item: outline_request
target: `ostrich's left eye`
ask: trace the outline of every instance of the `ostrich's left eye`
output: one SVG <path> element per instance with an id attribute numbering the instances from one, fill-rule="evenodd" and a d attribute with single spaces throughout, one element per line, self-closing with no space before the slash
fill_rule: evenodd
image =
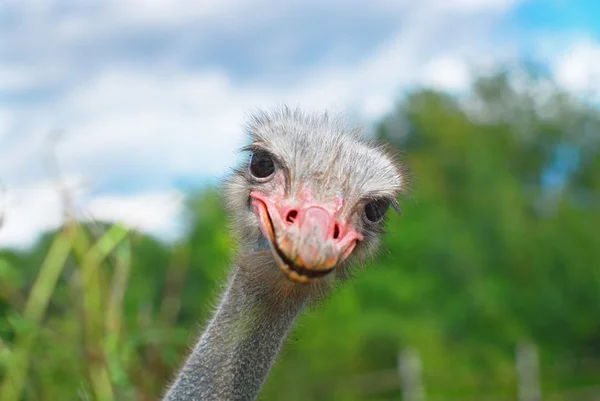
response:
<path id="1" fill-rule="evenodd" d="M 371 222 L 375 223 L 381 221 L 384 217 L 390 205 L 389 201 L 385 199 L 378 199 L 380 200 L 375 200 L 368 203 L 365 207 L 365 215 L 367 219 Z"/>
<path id="2" fill-rule="evenodd" d="M 256 178 L 266 178 L 272 175 L 275 170 L 275 166 L 272 157 L 268 153 L 264 152 L 257 151 L 252 154 L 250 162 L 250 173 Z"/>

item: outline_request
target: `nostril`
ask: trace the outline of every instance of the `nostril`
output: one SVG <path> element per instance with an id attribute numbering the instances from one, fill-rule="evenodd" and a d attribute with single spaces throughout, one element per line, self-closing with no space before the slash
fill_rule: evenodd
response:
<path id="1" fill-rule="evenodd" d="M 291 224 L 292 222 L 293 224 L 295 220 L 298 214 L 299 213 L 295 210 L 290 210 L 287 215 L 286 217 L 286 221 Z"/>
<path id="2" fill-rule="evenodd" d="M 335 224 L 334 229 L 333 237 L 334 239 L 338 239 L 339 235 L 340 235 L 340 231 L 339 226 L 338 224 Z"/>

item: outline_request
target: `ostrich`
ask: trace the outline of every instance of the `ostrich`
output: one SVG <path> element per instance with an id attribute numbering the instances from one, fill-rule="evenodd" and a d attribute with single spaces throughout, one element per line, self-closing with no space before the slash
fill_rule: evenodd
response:
<path id="1" fill-rule="evenodd" d="M 326 295 L 335 282 L 348 276 L 348 268 L 373 254 L 379 242 L 385 215 L 389 207 L 399 210 L 396 198 L 404 186 L 404 173 L 384 149 L 361 137 L 359 130 L 347 131 L 340 119 L 332 119 L 326 114 L 309 114 L 287 108 L 272 112 L 260 112 L 250 118 L 247 128 L 252 144 L 243 149 L 251 154 L 250 159 L 235 171 L 225 185 L 226 204 L 241 245 L 227 288 L 214 315 L 166 395 L 164 400 L 253 400 L 257 397 L 284 340 L 298 315 L 308 303 Z"/>

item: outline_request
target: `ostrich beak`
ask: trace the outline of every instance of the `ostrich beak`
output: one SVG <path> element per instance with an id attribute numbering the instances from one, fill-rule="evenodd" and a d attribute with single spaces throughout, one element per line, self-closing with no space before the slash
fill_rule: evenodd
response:
<path id="1" fill-rule="evenodd" d="M 259 220 L 260 229 L 268 242 L 274 257 L 280 269 L 292 280 L 299 283 L 308 283 L 324 277 L 333 271 L 337 265 L 346 259 L 352 252 L 358 241 L 363 239 L 362 235 L 355 231 L 350 225 L 336 219 L 335 213 L 331 207 L 313 202 L 273 201 L 263 193 L 255 191 L 251 192 L 252 204 Z"/>

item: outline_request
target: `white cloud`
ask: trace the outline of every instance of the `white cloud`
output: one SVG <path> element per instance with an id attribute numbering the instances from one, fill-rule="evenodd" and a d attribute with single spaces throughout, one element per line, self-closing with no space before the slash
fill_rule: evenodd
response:
<path id="1" fill-rule="evenodd" d="M 10 66 L 4 65 L 0 67 L 0 87 L 4 90 L 16 90 L 29 89 L 43 83 L 37 75 L 40 72 L 30 68 L 23 68 L 23 66 Z"/>
<path id="2" fill-rule="evenodd" d="M 80 178 L 69 177 L 61 183 L 46 181 L 37 182 L 23 187 L 9 189 L 0 193 L 0 214 L 2 221 L 0 228 L 0 248 L 11 247 L 22 247 L 31 245 L 40 233 L 58 228 L 64 221 L 65 213 L 74 214 L 80 221 L 121 222 L 132 228 L 158 235 L 164 239 L 173 239 L 179 228 L 177 218 L 181 213 L 183 208 L 182 195 L 177 191 L 157 191 L 140 193 L 135 195 L 110 195 L 106 194 L 91 196 L 88 189 Z"/>
<path id="3" fill-rule="evenodd" d="M 557 80 L 568 89 L 583 94 L 589 94 L 596 95 L 600 94 L 600 44 L 589 39 L 574 40 L 566 50 L 560 53 L 556 60 L 554 69 Z"/>
<path id="4" fill-rule="evenodd" d="M 4 193 L 0 193 L 0 197 L 4 200 L 0 204 L 2 208 L 0 212 L 3 218 L 3 223 L 0 229 L 0 248 L 14 246 L 29 245 L 42 232 L 56 228 L 63 222 L 62 207 L 62 201 L 58 188 L 53 182 L 44 181 L 25 186 L 14 188 L 8 188 Z M 76 197 L 80 195 L 79 183 L 77 179 L 70 177 L 65 182 L 65 188 Z"/>
<path id="5" fill-rule="evenodd" d="M 70 94 L 63 105 L 66 114 L 71 114 L 67 137 L 60 147 L 61 164 L 70 171 L 83 170 L 98 177 L 117 174 L 124 169 L 131 168 L 151 174 L 194 174 L 204 176 L 218 175 L 235 160 L 234 148 L 244 145 L 241 130 L 244 114 L 260 96 L 246 96 L 243 91 L 235 90 L 225 76 L 214 72 L 184 73 L 165 77 L 149 72 L 119 70 L 105 73 L 97 77 L 86 85 Z"/>
<path id="6" fill-rule="evenodd" d="M 103 181 L 131 169 L 161 176 L 176 175 L 219 176 L 235 161 L 234 150 L 244 143 L 242 127 L 246 113 L 258 107 L 286 103 L 314 110 L 327 108 L 336 111 L 353 110 L 365 119 L 374 119 L 389 111 L 403 86 L 422 83 L 458 90 L 467 86 L 469 76 L 463 59 L 472 56 L 468 50 L 451 57 L 446 48 L 441 56 L 436 56 L 436 45 L 429 35 L 423 35 L 423 18 L 440 30 L 450 29 L 444 16 L 417 15 L 390 41 L 384 44 L 369 57 L 357 64 L 316 69 L 305 73 L 300 80 L 283 86 L 267 82 L 234 84 L 223 71 L 209 70 L 187 71 L 182 69 L 170 75 L 158 71 L 119 68 L 105 71 L 71 92 L 61 105 L 60 115 L 68 115 L 68 136 L 60 148 L 60 161 L 69 173 L 85 173 Z"/>
<path id="7" fill-rule="evenodd" d="M 121 222 L 129 227 L 146 232 L 157 233 L 165 235 L 171 235 L 177 226 L 176 221 L 182 210 L 183 195 L 177 191 L 144 193 L 130 196 L 124 195 L 103 195 L 91 198 L 85 205 L 85 209 L 89 211 L 87 215 L 95 221 Z"/>
<path id="8" fill-rule="evenodd" d="M 4 110 L 0 109 L 0 140 L 1 142 L 4 138 L 8 136 L 8 132 L 11 127 L 12 123 L 12 117 L 10 113 L 6 110 Z"/>
<path id="9" fill-rule="evenodd" d="M 472 76 L 466 64 L 465 60 L 448 55 L 444 55 L 430 61 L 424 68 L 423 80 L 425 84 L 439 89 L 452 91 L 463 90 L 469 86 Z"/>

